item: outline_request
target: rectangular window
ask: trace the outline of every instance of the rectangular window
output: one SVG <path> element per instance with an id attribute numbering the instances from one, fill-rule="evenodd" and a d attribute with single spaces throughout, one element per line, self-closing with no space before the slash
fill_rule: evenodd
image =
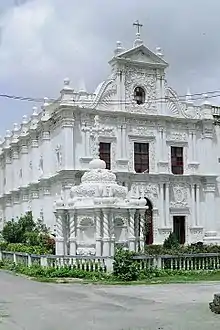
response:
<path id="1" fill-rule="evenodd" d="M 171 169 L 173 174 L 179 174 L 179 175 L 183 174 L 184 170 L 183 157 L 183 147 L 171 147 Z"/>
<path id="2" fill-rule="evenodd" d="M 141 173 L 145 172 L 149 173 L 149 144 L 147 143 L 134 143 L 134 168 L 136 173 Z"/>
<path id="3" fill-rule="evenodd" d="M 99 147 L 99 151 L 100 159 L 104 161 L 105 161 L 106 165 L 106 168 L 110 170 L 111 168 L 111 143 L 108 143 L 100 142 Z"/>
<path id="4" fill-rule="evenodd" d="M 174 216 L 173 219 L 173 232 L 175 235 L 180 244 L 185 244 L 185 216 Z"/>

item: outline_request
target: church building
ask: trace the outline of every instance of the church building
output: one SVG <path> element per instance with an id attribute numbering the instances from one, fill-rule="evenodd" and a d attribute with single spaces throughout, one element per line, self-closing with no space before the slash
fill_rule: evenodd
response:
<path id="1" fill-rule="evenodd" d="M 14 124 L 12 131 L 6 131 L 6 135 L 0 142 L 0 230 L 6 221 L 20 216 L 28 211 L 32 211 L 34 218 L 42 218 L 52 231 L 56 231 L 56 218 L 54 212 L 54 202 L 60 193 L 64 201 L 68 197 L 70 190 L 80 184 L 81 176 L 88 170 L 90 161 L 99 158 L 105 161 L 107 168 L 115 174 L 119 185 L 126 187 L 130 193 L 147 202 L 146 218 L 148 229 L 145 235 L 145 244 L 161 244 L 172 230 L 178 238 L 181 244 L 197 242 L 220 244 L 220 203 L 218 178 L 220 173 L 220 131 L 218 123 L 220 108 L 213 106 L 208 96 L 204 94 L 200 105 L 195 105 L 190 93 L 183 99 L 170 87 L 166 79 L 167 63 L 159 47 L 154 52 L 147 48 L 141 39 L 139 22 L 136 22 L 138 30 L 132 47 L 126 51 L 118 41 L 112 58 L 109 62 L 111 72 L 109 77 L 99 84 L 94 93 L 88 93 L 84 87 L 76 91 L 72 86 L 69 79 L 65 79 L 60 97 L 53 102 L 46 99 L 41 109 L 34 108 L 31 117 L 24 116 L 20 125 Z"/>

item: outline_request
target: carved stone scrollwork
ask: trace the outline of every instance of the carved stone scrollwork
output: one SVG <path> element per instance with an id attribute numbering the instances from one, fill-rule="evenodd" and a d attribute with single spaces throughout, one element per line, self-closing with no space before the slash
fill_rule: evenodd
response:
<path id="1" fill-rule="evenodd" d="M 152 74 L 150 70 L 146 70 L 139 68 L 130 67 L 126 67 L 125 76 L 125 92 L 126 94 L 125 99 L 126 99 L 128 103 L 128 107 L 130 111 L 147 112 L 145 111 L 149 112 L 149 109 L 155 111 L 156 111 L 156 105 L 154 101 L 156 97 L 156 75 Z M 136 101 L 135 103 L 134 101 L 134 89 L 139 86 L 145 89 L 146 98 L 145 103 L 142 105 L 137 105 Z"/>
<path id="2" fill-rule="evenodd" d="M 77 255 L 88 256 L 93 256 L 97 253 L 96 252 L 95 248 L 94 248 L 81 247 L 77 248 Z"/>
<path id="3" fill-rule="evenodd" d="M 62 165 L 62 147 L 59 143 L 59 146 L 58 144 L 55 150 L 56 156 L 57 167 L 60 168 Z"/>
<path id="4" fill-rule="evenodd" d="M 180 184 L 171 187 L 171 199 L 170 206 L 173 208 L 185 208 L 189 206 L 189 186 L 185 184 Z"/>
<path id="5" fill-rule="evenodd" d="M 167 139 L 166 139 L 167 141 L 176 142 L 187 142 L 187 134 L 186 132 L 170 131 L 167 134 Z"/>

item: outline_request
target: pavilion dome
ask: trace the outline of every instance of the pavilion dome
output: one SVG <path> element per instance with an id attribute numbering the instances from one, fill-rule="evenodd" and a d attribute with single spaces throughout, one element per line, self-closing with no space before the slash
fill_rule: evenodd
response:
<path id="1" fill-rule="evenodd" d="M 116 181 L 116 175 L 112 172 L 106 168 L 106 163 L 102 160 L 98 159 L 94 159 L 89 163 L 90 170 L 83 175 L 81 180 L 81 184 L 77 186 L 72 187 L 70 193 L 70 197 L 76 201 L 80 199 L 80 203 L 84 199 L 86 204 L 89 198 L 90 199 L 89 204 L 105 204 L 114 204 L 119 202 L 121 203 L 125 203 L 126 198 L 128 191 L 126 187 L 118 185 Z"/>

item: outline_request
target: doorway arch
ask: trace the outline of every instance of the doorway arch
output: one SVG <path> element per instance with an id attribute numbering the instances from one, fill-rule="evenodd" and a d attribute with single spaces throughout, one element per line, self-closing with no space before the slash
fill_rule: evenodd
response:
<path id="1" fill-rule="evenodd" d="M 148 208 L 145 212 L 145 230 L 144 235 L 145 245 L 149 245 L 153 244 L 153 205 L 151 201 L 147 198 L 145 197 L 146 202 L 146 206 L 148 206 Z"/>
<path id="2" fill-rule="evenodd" d="M 146 202 L 145 206 L 148 206 L 148 210 L 147 208 L 144 215 L 143 233 L 144 243 L 145 247 L 147 245 L 152 245 L 153 243 L 153 205 L 151 201 L 146 197 L 143 198 L 147 201 Z M 136 218 L 135 225 L 135 230 L 137 241 L 137 246 L 136 244 L 137 251 L 140 251 L 141 247 L 140 241 L 141 231 L 141 215 L 139 210 L 136 210 L 135 220 Z M 140 196 L 139 200 L 141 198 Z"/>

